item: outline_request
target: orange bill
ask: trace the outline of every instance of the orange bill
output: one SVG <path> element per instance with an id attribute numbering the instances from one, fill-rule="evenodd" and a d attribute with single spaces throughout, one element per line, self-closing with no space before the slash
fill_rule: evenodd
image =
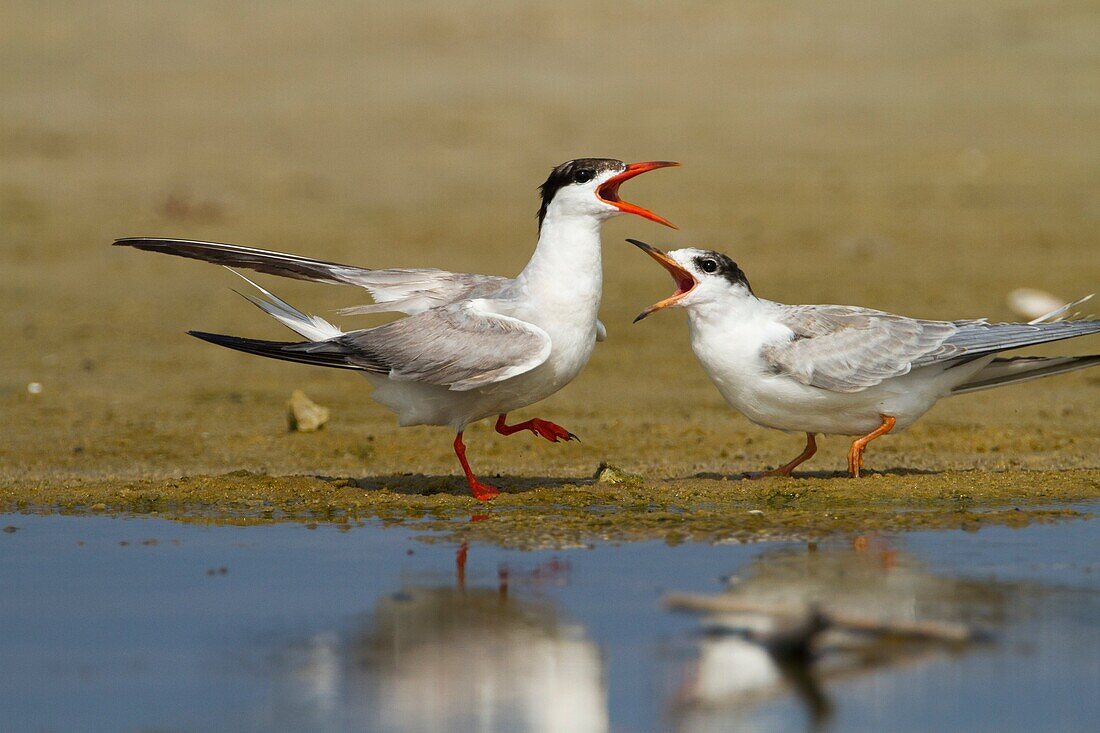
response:
<path id="1" fill-rule="evenodd" d="M 676 226 L 664 218 L 644 208 L 622 200 L 619 196 L 619 187 L 624 182 L 643 173 L 660 168 L 679 166 L 679 163 L 666 161 L 652 161 L 629 164 L 624 171 L 606 181 L 597 188 L 596 194 L 599 199 L 617 208 L 624 213 L 634 214 L 675 229 Z"/>
<path id="2" fill-rule="evenodd" d="M 684 268 L 666 253 L 644 242 L 633 239 L 627 239 L 628 242 L 640 248 L 656 261 L 670 273 L 677 285 L 677 290 L 673 295 L 658 302 L 647 308 L 634 319 L 635 323 L 643 319 L 653 312 L 676 304 L 696 287 L 698 282 L 692 273 Z"/>

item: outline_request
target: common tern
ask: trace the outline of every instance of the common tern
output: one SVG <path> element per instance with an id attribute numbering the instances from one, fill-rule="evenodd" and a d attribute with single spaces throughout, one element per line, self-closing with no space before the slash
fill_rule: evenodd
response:
<path id="1" fill-rule="evenodd" d="M 552 442 L 576 439 L 574 434 L 551 422 L 535 418 L 508 426 L 505 414 L 549 397 L 576 377 L 606 332 L 597 317 L 602 291 L 600 226 L 609 218 L 626 212 L 672 227 L 663 217 L 619 198 L 620 184 L 645 172 L 678 164 L 658 161 L 627 164 L 614 159 L 585 158 L 557 165 L 542 185 L 538 243 L 528 264 L 515 278 L 448 272 L 436 269 L 369 269 L 259 249 L 201 241 L 154 238 L 123 238 L 117 244 L 303 280 L 359 286 L 369 291 L 375 303 L 346 309 L 344 313 L 401 312 L 409 316 L 381 326 L 344 332 L 321 317 L 304 313 L 254 283 L 261 296 L 244 296 L 307 341 L 279 342 L 192 331 L 192 335 L 215 344 L 264 357 L 363 372 L 375 387 L 372 398 L 397 414 L 400 425 L 449 425 L 457 432 L 453 446 L 474 497 L 484 501 L 499 494 L 499 489 L 477 480 L 466 459 L 463 432 L 468 424 L 495 415 L 497 432 L 507 436 L 526 429 Z"/>
<path id="2" fill-rule="evenodd" d="M 726 254 L 691 247 L 666 253 L 643 242 L 630 240 L 668 270 L 677 284 L 676 293 L 641 312 L 636 321 L 670 305 L 687 308 L 692 350 L 726 401 L 753 422 L 766 427 L 806 433 L 806 446 L 801 454 L 783 466 L 754 475 L 788 475 L 816 452 L 815 434 L 857 435 L 848 453 L 848 474 L 858 478 L 866 445 L 877 437 L 909 427 L 941 398 L 1073 371 L 1100 364 L 1100 355 L 1000 358 L 1003 351 L 1100 332 L 1100 320 L 1054 320 L 1082 301 L 1073 303 L 1027 323 L 990 323 L 985 320 L 942 321 L 915 319 L 863 307 L 835 305 L 787 305 L 756 297 L 743 271 Z"/>

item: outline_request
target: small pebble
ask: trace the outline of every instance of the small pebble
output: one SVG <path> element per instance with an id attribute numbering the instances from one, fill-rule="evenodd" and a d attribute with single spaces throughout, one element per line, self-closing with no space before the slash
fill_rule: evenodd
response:
<path id="1" fill-rule="evenodd" d="M 595 480 L 599 483 L 606 484 L 616 484 L 643 483 L 643 478 L 639 475 L 630 473 L 618 467 L 605 462 L 601 462 L 594 476 Z"/>
<path id="2" fill-rule="evenodd" d="M 37 382 L 30 382 L 27 386 L 27 392 L 30 394 L 35 395 L 39 394 L 43 391 L 43 387 L 41 383 Z"/>
<path id="3" fill-rule="evenodd" d="M 330 418 L 330 410 L 313 402 L 300 390 L 294 390 L 287 404 L 287 417 L 289 430 L 293 432 L 312 432 L 320 429 Z"/>

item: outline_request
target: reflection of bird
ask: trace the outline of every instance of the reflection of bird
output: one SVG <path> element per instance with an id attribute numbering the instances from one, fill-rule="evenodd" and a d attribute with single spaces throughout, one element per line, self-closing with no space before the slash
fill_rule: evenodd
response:
<path id="1" fill-rule="evenodd" d="M 620 184 L 644 172 L 676 164 L 661 162 L 627 164 L 610 159 L 579 159 L 557 166 L 542 186 L 538 245 L 529 263 L 516 278 L 453 273 L 432 269 L 372 270 L 257 249 L 205 242 L 148 238 L 123 238 L 114 243 L 293 278 L 355 285 L 369 290 L 376 303 L 347 310 L 354 313 L 401 311 L 410 317 L 373 328 L 343 332 L 320 317 L 307 315 L 259 287 L 266 299 L 245 296 L 260 308 L 308 340 L 294 344 L 196 332 L 191 334 L 213 343 L 257 355 L 308 364 L 362 371 L 375 384 L 374 398 L 397 414 L 401 425 L 449 425 L 458 432 L 453 446 L 475 498 L 490 499 L 500 491 L 477 480 L 467 463 L 462 435 L 467 424 L 497 414 L 496 431 L 508 435 L 525 429 L 553 442 L 576 436 L 552 422 L 536 419 L 507 426 L 506 413 L 546 398 L 576 377 L 604 332 L 597 318 L 602 288 L 600 229 L 605 219 L 627 212 L 667 225 L 668 221 L 619 197 Z"/>
<path id="2" fill-rule="evenodd" d="M 727 591 L 713 596 L 675 595 L 665 599 L 670 608 L 704 613 L 697 658 L 688 668 L 675 708 L 679 733 L 753 728 L 753 721 L 741 718 L 758 705 L 792 692 L 807 712 L 812 728 L 821 727 L 833 713 L 833 704 L 825 693 L 825 683 L 930 658 L 985 638 L 965 621 L 998 621 L 1006 598 L 1005 588 L 992 583 L 937 576 L 920 568 L 912 559 L 893 550 L 879 554 L 824 548 L 808 552 L 784 550 L 762 554 L 741 577 L 733 579 Z"/>
<path id="3" fill-rule="evenodd" d="M 290 653 L 277 655 L 277 663 L 284 665 L 278 677 L 293 689 L 277 697 L 281 718 L 301 722 L 301 729 L 322 728 L 380 733 L 523 731 L 542 733 L 606 733 L 609 728 L 607 695 L 599 652 L 579 627 L 561 621 L 548 606 L 519 601 L 491 589 L 408 588 L 380 601 L 364 625 L 334 639 L 330 633 L 313 637 L 307 653 L 294 644 Z"/>
<path id="4" fill-rule="evenodd" d="M 870 441 L 893 430 L 908 427 L 943 397 L 1049 376 L 1100 364 L 1100 356 L 998 358 L 1002 351 L 1100 332 L 1099 320 L 1046 322 L 1074 304 L 1029 323 L 989 323 L 984 320 L 946 321 L 919 320 L 865 308 L 833 305 L 785 305 L 756 297 L 742 270 L 726 254 L 689 248 L 666 253 L 639 241 L 630 240 L 665 267 L 677 282 L 677 293 L 643 311 L 639 319 L 660 308 L 677 305 L 688 309 L 692 348 L 725 399 L 753 422 L 776 429 L 805 432 L 808 440 L 803 453 L 785 465 L 761 475 L 786 475 L 816 452 L 815 433 L 858 435 L 848 454 L 848 470 L 858 478 L 864 449 Z"/>
<path id="5" fill-rule="evenodd" d="M 679 692 L 678 707 L 682 713 L 698 708 L 749 707 L 758 702 L 777 697 L 790 690 L 803 702 L 815 724 L 824 721 L 831 712 L 831 704 L 821 688 L 815 669 L 822 633 L 828 627 L 824 617 L 811 612 L 780 619 L 756 614 L 726 614 L 708 619 L 704 634 L 699 641 L 699 656 L 690 668 L 684 685 Z M 686 715 L 682 729 L 693 730 Z"/>

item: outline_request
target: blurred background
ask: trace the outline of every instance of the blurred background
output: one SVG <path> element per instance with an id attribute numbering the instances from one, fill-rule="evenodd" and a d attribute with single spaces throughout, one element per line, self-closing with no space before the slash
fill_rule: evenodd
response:
<path id="1" fill-rule="evenodd" d="M 699 245 L 727 251 L 744 268 L 759 295 L 785 301 L 857 303 L 917 316 L 1012 318 L 1004 298 L 1013 287 L 1039 287 L 1069 301 L 1100 285 L 1100 7 L 1086 0 L 1039 4 L 1001 0 L 855 3 L 782 1 L 638 3 L 492 1 L 189 3 L 7 1 L 0 24 L 0 360 L 0 478 L 13 482 L 61 477 L 165 475 L 235 470 L 452 474 L 447 431 L 398 428 L 354 375 L 261 360 L 207 346 L 183 335 L 189 327 L 265 338 L 287 335 L 230 291 L 237 279 L 215 266 L 109 247 L 115 236 L 156 235 L 234 242 L 367 266 L 424 266 L 512 276 L 524 265 L 536 241 L 536 188 L 554 164 L 579 156 L 679 160 L 685 167 L 631 181 L 623 195 L 679 223 L 679 232 L 623 217 L 606 225 L 604 320 L 611 334 L 580 379 L 547 402 L 516 414 L 553 419 L 582 436 L 583 445 L 552 446 L 470 430 L 471 460 L 485 474 L 587 476 L 604 458 L 662 475 L 749 470 L 786 460 L 801 447 L 798 439 L 755 428 L 725 407 L 688 350 L 682 313 L 668 312 L 631 327 L 632 315 L 672 290 L 666 274 L 622 240 L 631 235 L 664 247 Z M 1097 466 L 1100 375 L 1086 373 L 950 401 L 905 435 L 877 444 L 871 467 Z M 304 309 L 322 314 L 364 300 L 353 290 L 260 278 L 260 282 Z M 322 434 L 287 434 L 283 404 L 296 387 L 334 411 Z M 813 468 L 840 470 L 843 441 L 828 443 Z M 335 319 L 346 328 L 377 322 L 363 317 Z M 1081 353 L 1096 342 L 1052 349 Z"/>

